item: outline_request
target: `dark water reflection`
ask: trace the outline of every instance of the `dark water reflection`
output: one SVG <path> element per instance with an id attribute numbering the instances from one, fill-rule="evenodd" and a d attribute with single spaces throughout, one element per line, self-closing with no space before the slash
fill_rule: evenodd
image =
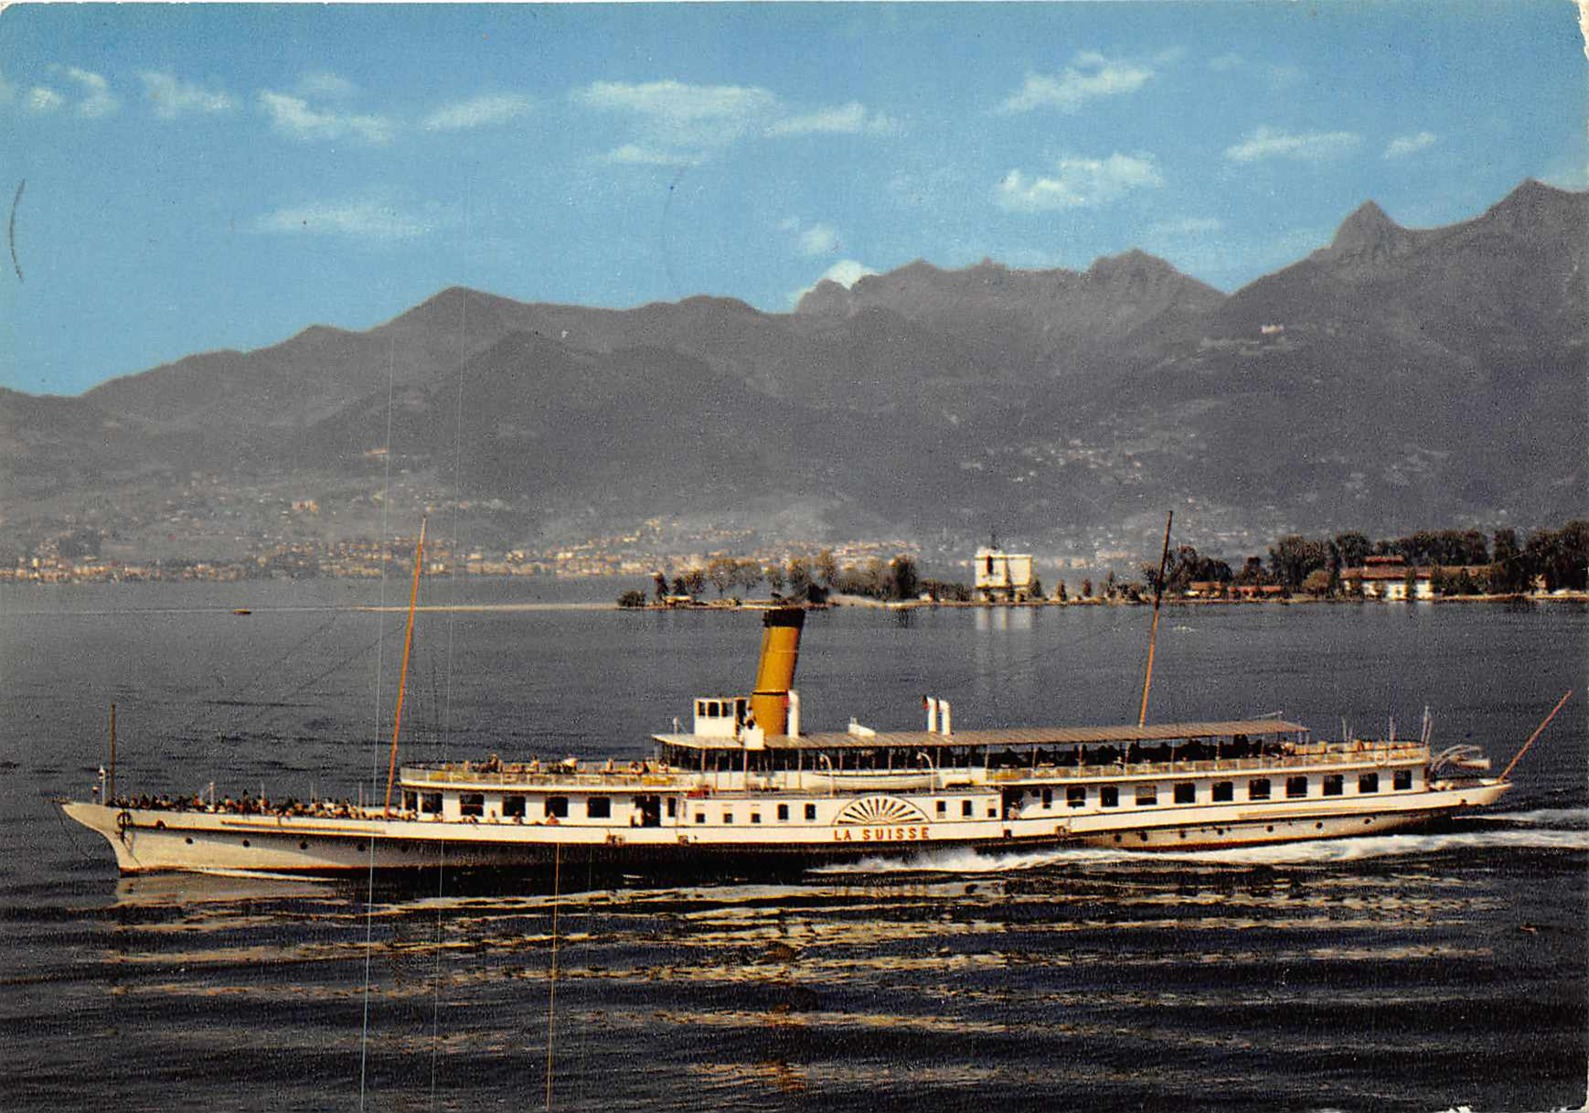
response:
<path id="1" fill-rule="evenodd" d="M 887 861 L 786 879 L 613 877 L 571 858 L 557 872 L 500 879 L 428 874 L 405 885 L 172 876 L 117 879 L 102 847 L 56 820 L 44 796 L 86 788 L 101 757 L 104 704 L 120 704 L 124 779 L 158 792 L 203 787 L 369 792 L 385 762 L 371 645 L 391 623 L 291 597 L 285 585 L 239 621 L 228 597 L 170 593 L 168 611 L 117 609 L 98 597 L 31 608 L 6 595 L 0 651 L 7 688 L 0 734 L 0 1023 L 9 1069 L 4 1108 L 545 1109 L 549 1044 L 553 1109 L 1216 1109 L 1509 1110 L 1572 1107 L 1584 1100 L 1589 756 L 1582 702 L 1571 706 L 1526 764 L 1506 814 L 1436 834 L 1146 859 L 1104 851 L 1029 853 L 1001 862 L 948 853 L 904 873 Z M 1155 709 L 1161 719 L 1283 710 L 1326 731 L 1345 713 L 1367 730 L 1393 715 L 1412 732 L 1427 701 L 1443 738 L 1480 741 L 1504 759 L 1583 668 L 1584 615 L 1568 610 L 1259 608 L 1167 612 Z M 554 612 L 478 613 L 432 624 L 417 678 L 416 744 L 439 753 L 634 753 L 694 695 L 747 685 L 755 617 Z M 913 725 L 921 691 L 951 696 L 957 723 L 1115 720 L 1135 712 L 1141 612 L 814 615 L 800 677 L 811 725 Z"/>

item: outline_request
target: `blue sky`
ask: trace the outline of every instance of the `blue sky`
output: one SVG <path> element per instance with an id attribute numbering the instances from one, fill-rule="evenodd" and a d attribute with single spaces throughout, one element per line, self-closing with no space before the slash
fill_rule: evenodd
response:
<path id="1" fill-rule="evenodd" d="M 1475 216 L 1528 177 L 1582 190 L 1589 161 L 1584 44 L 1569 0 L 1435 3 L 736 4 L 440 6 L 13 5 L 0 14 L 0 184 L 8 204 L 25 181 L 0 289 L 0 385 L 33 393 L 69 393 L 200 350 L 265 347 L 314 322 L 365 329 L 456 283 L 522 299 L 621 307 L 708 293 L 782 312 L 818 278 L 888 270 L 918 258 L 949 268 L 992 258 L 1017 268 L 1084 268 L 1099 256 L 1141 247 L 1228 291 L 1321 247 L 1344 216 L 1370 197 L 1406 226 L 1439 225 Z"/>

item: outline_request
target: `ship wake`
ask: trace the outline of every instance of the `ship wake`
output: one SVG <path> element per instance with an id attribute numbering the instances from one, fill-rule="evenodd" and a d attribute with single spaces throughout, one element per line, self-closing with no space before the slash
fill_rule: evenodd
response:
<path id="1" fill-rule="evenodd" d="M 1093 865 L 1182 863 L 1201 866 L 1317 866 L 1444 854 L 1506 850 L 1589 851 L 1589 807 L 1508 813 L 1462 822 L 1457 829 L 1425 834 L 1397 834 L 1188 851 L 1132 851 L 1102 848 L 1060 848 L 1002 853 L 955 848 L 907 857 L 874 857 L 813 871 L 826 874 L 947 873 L 991 873 Z"/>

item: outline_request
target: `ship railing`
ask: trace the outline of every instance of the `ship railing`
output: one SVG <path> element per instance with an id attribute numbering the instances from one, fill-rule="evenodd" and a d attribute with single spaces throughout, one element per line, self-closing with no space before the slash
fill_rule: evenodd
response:
<path id="1" fill-rule="evenodd" d="M 1349 765 L 1358 766 L 1376 766 L 1423 756 L 1425 748 L 1420 743 L 1395 743 L 1391 744 L 1369 744 L 1359 751 L 1347 745 L 1333 744 L 1328 748 L 1316 746 L 1296 753 L 1170 762 L 1119 762 L 1108 764 L 1060 765 L 1045 764 L 987 769 L 986 776 L 989 783 L 1006 783 L 1036 780 L 1050 781 L 1091 780 L 1110 777 L 1179 776 L 1203 773 L 1280 771 Z M 964 771 L 944 769 L 945 776 Z"/>
<path id="2" fill-rule="evenodd" d="M 507 768 L 495 770 L 405 766 L 401 774 L 404 784 L 465 785 L 472 787 L 633 787 L 666 788 L 695 784 L 695 779 L 677 775 L 668 770 L 637 772 L 626 770 L 605 771 L 588 769 L 568 770 L 554 766 L 537 770 Z"/>

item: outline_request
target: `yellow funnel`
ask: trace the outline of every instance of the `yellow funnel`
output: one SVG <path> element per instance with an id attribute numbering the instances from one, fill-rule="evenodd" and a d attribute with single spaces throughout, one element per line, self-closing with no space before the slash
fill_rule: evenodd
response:
<path id="1" fill-rule="evenodd" d="M 769 736 L 786 734 L 788 721 L 788 694 L 795 676 L 804 611 L 798 608 L 780 608 L 765 613 L 763 618 L 764 632 L 755 685 L 750 705 L 756 724 Z"/>

